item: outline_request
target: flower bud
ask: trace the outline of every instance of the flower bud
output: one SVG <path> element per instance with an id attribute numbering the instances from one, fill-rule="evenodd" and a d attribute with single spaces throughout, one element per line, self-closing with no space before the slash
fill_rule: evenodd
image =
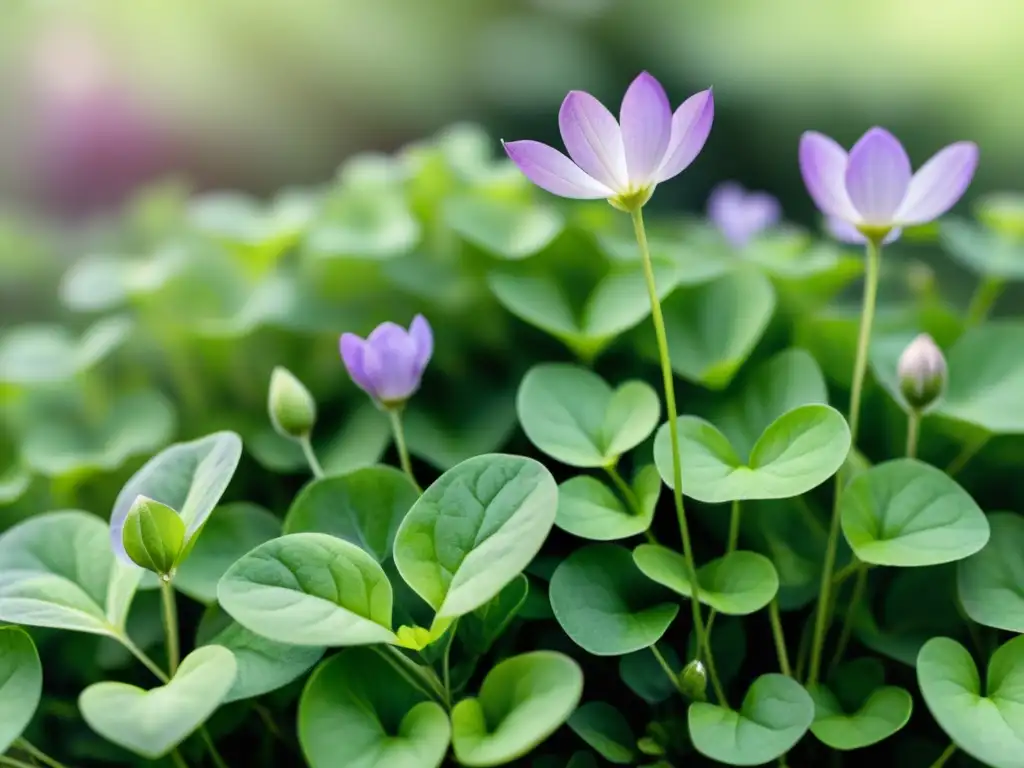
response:
<path id="1" fill-rule="evenodd" d="M 126 553 L 136 564 L 166 579 L 172 575 L 177 561 L 185 546 L 185 524 L 176 511 L 168 506 L 144 496 L 138 496 L 129 511 L 122 532 L 122 541 Z"/>
<path id="2" fill-rule="evenodd" d="M 316 416 L 316 405 L 310 393 L 296 377 L 283 367 L 276 367 L 272 373 L 269 390 L 268 408 L 271 421 L 276 431 L 283 436 L 294 439 L 301 439 L 307 437 L 315 424 Z"/>
<path id="3" fill-rule="evenodd" d="M 706 701 L 707 676 L 705 667 L 700 660 L 693 660 L 686 665 L 679 676 L 681 690 L 685 696 L 694 701 Z"/>
<path id="4" fill-rule="evenodd" d="M 650 736 L 644 736 L 637 740 L 637 749 L 644 755 L 656 757 L 660 757 L 665 755 L 665 750 L 659 742 Z"/>
<path id="5" fill-rule="evenodd" d="M 930 335 L 921 333 L 906 348 L 899 359 L 897 370 L 901 392 L 909 405 L 916 411 L 923 411 L 936 402 L 945 389 L 947 374 L 947 365 L 943 354 Z"/>

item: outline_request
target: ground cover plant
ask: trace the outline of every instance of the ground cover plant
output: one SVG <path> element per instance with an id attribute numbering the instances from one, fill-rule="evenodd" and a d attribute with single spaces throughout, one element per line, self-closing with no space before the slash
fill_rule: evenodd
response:
<path id="1" fill-rule="evenodd" d="M 672 109 L 659 82 L 644 72 L 627 89 L 618 118 L 586 93 L 570 92 L 557 116 L 568 154 L 527 139 L 502 144 L 465 124 L 393 155 L 354 156 L 323 187 L 285 190 L 267 202 L 228 192 L 188 197 L 172 184 L 146 190 L 116 219 L 96 226 L 93 248 L 60 276 L 58 293 L 67 324 L 10 326 L 0 336 L 3 443 L 0 447 L 0 765 L 348 766 L 354 768 L 529 766 L 851 765 L 866 758 L 903 766 L 1024 766 L 1024 536 L 1015 476 L 1024 421 L 1024 323 L 989 316 L 1003 289 L 1024 274 L 1024 202 L 1007 193 L 982 197 L 973 217 L 946 215 L 967 189 L 979 159 L 974 143 L 954 142 L 913 170 L 905 149 L 888 131 L 871 127 L 849 151 L 815 131 L 793 139 L 807 191 L 825 217 L 823 235 L 790 225 L 773 197 L 723 182 L 702 217 L 644 214 L 651 197 L 696 161 L 714 123 L 710 89 Z M 952 306 L 932 276 L 904 255 L 929 241 L 978 275 L 968 308 Z M 47 248 L 44 233 L 10 223 L 8 240 Z M 55 265 L 39 259 L 40 281 Z"/>

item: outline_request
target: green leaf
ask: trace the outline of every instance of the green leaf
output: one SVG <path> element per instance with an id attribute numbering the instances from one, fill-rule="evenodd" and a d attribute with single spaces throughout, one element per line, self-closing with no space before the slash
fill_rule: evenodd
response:
<path id="1" fill-rule="evenodd" d="M 400 193 L 380 189 L 373 194 L 359 193 L 342 193 L 326 199 L 323 209 L 312 223 L 302 246 L 308 256 L 320 259 L 362 259 L 380 261 L 390 259 L 410 252 L 420 240 L 422 228 Z"/>
<path id="2" fill-rule="evenodd" d="M 761 610 L 775 597 L 779 586 L 778 576 L 770 560 L 762 555 L 746 551 L 733 551 L 698 568 L 697 576 L 700 587 L 699 601 L 725 615 L 747 615 Z M 642 544 L 633 551 L 633 558 L 638 568 L 650 579 L 688 598 L 692 598 L 692 586 L 688 577 L 685 558 L 680 554 L 662 546 L 653 544 Z"/>
<path id="3" fill-rule="evenodd" d="M 305 486 L 292 503 L 284 522 L 284 533 L 315 532 L 327 533 L 357 545 L 381 563 L 391 557 L 393 544 L 399 525 L 418 497 L 418 491 L 404 472 L 389 466 L 373 466 L 359 469 L 345 475 L 316 479 Z"/>
<path id="4" fill-rule="evenodd" d="M 913 701 L 909 692 L 899 687 L 882 685 L 884 678 L 884 666 L 875 658 L 862 658 L 841 664 L 829 686 L 817 685 L 810 690 L 816 709 L 815 720 L 811 726 L 812 733 L 827 746 L 842 751 L 860 749 L 880 742 L 902 729 L 910 719 Z"/>
<path id="5" fill-rule="evenodd" d="M 535 365 L 522 380 L 517 397 L 517 412 L 526 435 L 537 448 L 563 463 L 579 467 L 601 467 L 615 464 L 619 456 L 640 444 L 656 427 L 661 412 L 658 394 L 647 384 L 638 380 L 626 382 L 614 390 L 598 375 L 580 366 L 556 363 Z"/>
<path id="6" fill-rule="evenodd" d="M 518 260 L 535 255 L 551 244 L 564 228 L 564 220 L 552 207 L 536 203 L 527 204 L 490 200 L 476 196 L 454 197 L 444 201 L 444 214 L 447 225 L 469 242 L 503 259 Z"/>
<path id="7" fill-rule="evenodd" d="M 164 577 L 171 573 L 184 545 L 185 537 L 185 525 L 175 510 L 144 496 L 138 496 L 130 509 L 123 528 L 123 544 L 125 552 L 137 565 Z"/>
<path id="8" fill-rule="evenodd" d="M 1024 343 L 1024 324 L 997 320 L 970 329 L 950 348 L 948 356 L 949 379 L 945 396 L 936 411 L 941 415 L 976 426 L 995 434 L 1024 434 L 1024 361 L 1018 353 Z"/>
<path id="9" fill-rule="evenodd" d="M 257 505 L 246 502 L 237 502 L 218 506 L 204 525 L 202 533 L 188 557 L 180 566 L 173 582 L 176 589 L 202 603 L 209 605 L 216 603 L 218 583 L 230 566 L 253 548 L 281 535 L 281 523 L 271 512 Z"/>
<path id="10" fill-rule="evenodd" d="M 126 341 L 132 329 L 132 322 L 123 316 L 103 318 L 87 329 L 79 339 L 73 339 L 63 327 L 52 325 L 26 325 L 9 328 L 0 335 L 0 383 L 24 386 L 52 382 L 66 381 L 98 364 Z"/>
<path id="11" fill-rule="evenodd" d="M 610 763 L 631 765 L 636 756 L 635 748 L 636 738 L 624 716 L 612 705 L 602 701 L 593 701 L 581 705 L 570 717 L 567 724 L 579 737 Z"/>
<path id="12" fill-rule="evenodd" d="M 551 580 L 550 591 L 551 605 L 558 623 L 573 641 L 590 653 L 597 655 L 622 655 L 651 646 L 664 634 L 678 613 L 679 606 L 669 601 L 667 591 L 647 579 L 635 565 L 629 550 L 613 544 L 594 544 L 576 550 L 557 567 Z"/>
<path id="13" fill-rule="evenodd" d="M 988 516 L 991 535 L 986 545 L 979 552 L 958 562 L 957 567 L 959 600 L 967 616 L 979 624 L 1018 633 L 1024 633 L 1024 518 L 1013 512 L 999 512 Z"/>
<path id="14" fill-rule="evenodd" d="M 674 371 L 683 378 L 714 390 L 725 389 L 748 357 L 766 329 L 775 309 L 775 294 L 770 281 L 757 270 L 749 269 L 728 274 L 706 285 L 678 289 L 665 301 L 663 306 L 670 355 Z M 649 342 L 643 348 L 648 357 L 656 358 L 656 351 Z"/>
<path id="15" fill-rule="evenodd" d="M 1024 244 L 1006 235 L 961 219 L 953 218 L 945 218 L 939 225 L 939 235 L 942 246 L 956 261 L 977 274 L 1011 280 L 1024 279 Z"/>
<path id="16" fill-rule="evenodd" d="M 447 472 L 427 488 L 403 520 L 395 537 L 394 560 L 403 579 L 436 611 L 436 619 L 457 618 L 484 604 L 523 571 L 540 549 L 553 524 L 557 506 L 557 486 L 549 471 L 533 459 L 503 454 L 488 454 L 468 459 Z"/>
<path id="17" fill-rule="evenodd" d="M 668 699 L 677 692 L 677 688 L 669 678 L 651 651 L 645 649 L 624 655 L 619 659 L 619 674 L 623 682 L 638 696 L 650 704 L 660 703 Z M 672 645 L 662 641 L 655 645 L 669 666 L 677 675 L 683 670 L 683 665 Z"/>
<path id="18" fill-rule="evenodd" d="M 491 669 L 485 678 L 478 697 L 463 699 L 452 709 L 452 744 L 458 763 L 471 768 L 502 765 L 526 754 L 556 731 L 569 717 L 578 704 L 582 694 L 583 674 L 576 662 L 563 654 L 547 651 L 536 651 L 507 659 Z"/>
<path id="19" fill-rule="evenodd" d="M 31 626 L 57 628 L 111 636 L 122 633 L 128 609 L 143 571 L 135 566 L 118 564 L 110 547 L 107 526 L 101 519 L 85 512 L 69 510 L 46 513 L 30 518 L 12 527 L 0 537 L 0 620 Z"/>
<path id="20" fill-rule="evenodd" d="M 748 691 L 738 712 L 720 706 L 701 702 L 691 704 L 688 713 L 689 730 L 695 749 L 708 758 L 731 765 L 742 766 L 760 765 L 778 758 L 795 746 L 807 731 L 815 717 L 814 703 L 807 691 L 793 679 L 779 674 L 766 674 L 757 678 Z"/>
<path id="21" fill-rule="evenodd" d="M 122 531 L 129 511 L 138 496 L 146 496 L 170 507 L 178 512 L 186 526 L 186 556 L 199 532 L 219 501 L 232 478 L 241 456 L 242 444 L 240 437 L 233 432 L 221 431 L 192 441 L 174 444 L 155 456 L 133 475 L 118 495 L 111 514 L 110 539 L 115 552 L 127 562 L 122 543 Z"/>
<path id="22" fill-rule="evenodd" d="M 478 455 L 498 451 L 506 444 L 516 428 L 516 415 L 512 393 L 503 391 L 485 395 L 476 402 L 469 402 L 459 397 L 454 419 L 438 413 L 436 408 L 426 409 L 414 405 L 408 408 L 403 416 L 407 445 L 411 454 L 420 458 L 442 472 L 448 471 L 461 462 Z"/>
<path id="23" fill-rule="evenodd" d="M 107 740 L 143 757 L 154 760 L 167 754 L 203 724 L 221 704 L 233 685 L 236 674 L 236 665 L 232 653 L 221 646 L 204 646 L 194 651 L 183 660 L 173 679 L 166 685 L 147 691 L 132 685 L 114 682 L 102 682 L 87 687 L 79 697 L 79 707 L 88 725 Z"/>
<path id="24" fill-rule="evenodd" d="M 239 624 L 264 637 L 285 644 L 315 646 L 343 646 L 393 642 L 395 638 L 391 630 L 392 610 L 392 589 L 380 565 L 356 545 L 322 533 L 298 533 L 283 536 L 260 545 L 244 556 L 228 569 L 218 586 L 218 598 L 221 605 Z"/>
<path id="25" fill-rule="evenodd" d="M 321 663 L 309 678 L 299 702 L 298 734 L 303 753 L 311 768 L 331 768 L 342 765 L 348 768 L 437 768 L 442 764 L 451 739 L 451 728 L 446 713 L 437 703 L 429 701 L 388 663 L 370 649 L 350 648 Z"/>
<path id="26" fill-rule="evenodd" d="M 575 477 L 559 485 L 559 499 L 556 524 L 559 528 L 582 538 L 600 541 L 622 539 L 641 534 L 650 527 L 660 494 L 662 483 L 656 467 L 649 465 L 638 471 L 631 490 L 640 506 L 639 513 L 629 508 L 624 500 L 599 480 L 588 476 Z"/>
<path id="27" fill-rule="evenodd" d="M 354 410 L 334 436 L 318 452 L 325 473 L 329 475 L 339 475 L 346 474 L 360 468 L 377 464 L 392 441 L 391 429 L 387 419 L 382 412 L 369 402 L 365 402 Z"/>
<path id="28" fill-rule="evenodd" d="M 725 436 L 709 422 L 693 416 L 680 416 L 677 421 L 684 474 L 684 494 L 699 501 L 713 503 L 737 500 L 790 498 L 801 495 L 823 483 L 836 472 L 846 459 L 850 448 L 850 430 L 839 412 L 827 405 L 811 404 L 790 410 L 769 425 L 754 444 L 748 461 L 744 462 Z M 670 488 L 673 484 L 672 451 L 669 424 L 658 429 L 654 445 L 655 460 L 662 478 Z"/>
<path id="29" fill-rule="evenodd" d="M 38 653 L 31 637 L 20 627 L 0 627 L 0 753 L 4 752 L 19 738 L 34 716 L 42 695 L 42 668 Z"/>
<path id="30" fill-rule="evenodd" d="M 460 642 L 476 656 L 483 656 L 513 621 L 525 602 L 529 591 L 529 582 L 525 574 L 520 574 L 491 599 L 460 619 L 456 636 Z"/>
<path id="31" fill-rule="evenodd" d="M 989 526 L 984 514 L 967 492 L 942 471 L 914 459 L 896 459 L 875 466 L 853 479 L 844 490 L 840 499 L 840 512 L 843 532 L 855 554 L 864 562 L 876 565 L 907 567 L 934 565 L 963 559 L 981 550 L 989 539 Z"/>
<path id="32" fill-rule="evenodd" d="M 940 726 L 959 748 L 981 762 L 994 768 L 1021 768 L 1024 764 L 1024 636 L 1018 636 L 998 648 L 989 661 L 985 690 L 983 695 L 978 671 L 969 652 L 956 641 L 943 637 L 932 638 L 922 647 L 917 660 L 918 681 L 927 707 Z"/>

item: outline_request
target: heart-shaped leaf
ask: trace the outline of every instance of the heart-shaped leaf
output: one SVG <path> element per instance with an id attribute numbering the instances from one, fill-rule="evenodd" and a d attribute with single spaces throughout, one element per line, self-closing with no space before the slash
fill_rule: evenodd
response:
<path id="1" fill-rule="evenodd" d="M 588 476 L 578 476 L 559 485 L 559 499 L 556 524 L 559 528 L 582 538 L 600 541 L 618 540 L 641 534 L 650 527 L 662 486 L 661 479 L 656 467 L 649 465 L 637 472 L 631 491 L 640 510 L 635 509 L 599 480 Z"/>
<path id="2" fill-rule="evenodd" d="M 1020 241 L 988 228 L 958 218 L 945 218 L 939 225 L 940 240 L 945 250 L 957 261 L 979 275 L 990 276 L 1012 280 L 1024 279 L 1024 245 Z"/>
<path id="3" fill-rule="evenodd" d="M 561 232 L 564 226 L 563 218 L 554 209 L 537 203 L 527 204 L 490 200 L 475 196 L 448 199 L 444 204 L 444 213 L 447 224 L 467 241 L 501 258 L 512 260 L 524 259 L 545 249 Z"/>
<path id="4" fill-rule="evenodd" d="M 373 466 L 355 470 L 347 475 L 319 478 L 307 484 L 294 500 L 285 519 L 284 533 L 315 532 L 327 533 L 358 545 L 381 563 L 391 557 L 393 542 L 399 525 L 418 497 L 418 491 L 404 472 L 388 466 Z"/>
<path id="5" fill-rule="evenodd" d="M 391 630 L 392 610 L 392 589 L 380 565 L 358 546 L 326 534 L 299 533 L 286 535 L 258 546 L 231 566 L 218 584 L 218 598 L 221 605 L 238 623 L 257 634 L 280 643 L 311 646 L 343 646 L 393 642 L 395 638 Z"/>
<path id="6" fill-rule="evenodd" d="M 39 325 L 28 325 L 10 328 L 0 335 L 0 382 L 17 385 L 27 385 L 67 380 L 94 366 L 118 348 L 128 337 L 132 328 L 131 321 L 123 317 L 109 317 L 98 321 L 84 332 L 78 340 L 74 339 L 61 326 Z"/>
<path id="7" fill-rule="evenodd" d="M 602 701 L 593 701 L 581 705 L 570 717 L 567 724 L 585 742 L 609 762 L 617 764 L 630 764 L 635 760 L 636 754 L 635 745 L 636 739 L 628 723 L 620 711 L 612 705 Z"/>
<path id="8" fill-rule="evenodd" d="M 195 650 L 184 659 L 172 680 L 166 685 L 147 691 L 132 685 L 113 682 L 97 683 L 86 688 L 79 697 L 79 707 L 83 717 L 91 728 L 109 741 L 145 758 L 156 760 L 171 751 L 204 723 L 220 705 L 231 688 L 236 675 L 236 665 L 233 655 L 226 648 L 210 645 Z"/>
<path id="9" fill-rule="evenodd" d="M 960 561 L 957 565 L 959 599 L 966 614 L 978 624 L 1024 634 L 1024 518 L 1015 513 L 1001 512 L 988 515 L 991 535 L 987 544 L 977 553 Z"/>
<path id="10" fill-rule="evenodd" d="M 472 768 L 502 765 L 526 754 L 558 729 L 569 717 L 578 704 L 582 694 L 583 674 L 576 662 L 563 654 L 547 651 L 536 651 L 507 659 L 491 669 L 485 678 L 478 697 L 461 700 L 452 711 L 452 744 L 458 763 Z"/>
<path id="11" fill-rule="evenodd" d="M 594 544 L 576 550 L 557 567 L 551 579 L 550 590 L 551 605 L 558 623 L 570 638 L 588 652 L 597 655 L 622 655 L 651 646 L 664 634 L 678 613 L 679 606 L 670 601 L 668 592 L 645 577 L 636 566 L 629 550 L 613 544 Z"/>
<path id="12" fill-rule="evenodd" d="M 195 541 L 196 536 L 219 501 L 232 478 L 241 456 L 242 444 L 240 437 L 233 432 L 223 431 L 189 442 L 175 444 L 155 456 L 133 475 L 118 495 L 111 514 L 110 529 L 110 540 L 116 554 L 126 562 L 131 562 L 124 553 L 122 531 L 128 512 L 138 496 L 146 496 L 170 507 L 179 513 L 186 525 L 186 546 L 183 558 L 187 556 Z"/>
<path id="13" fill-rule="evenodd" d="M 859 749 L 875 744 L 891 736 L 903 728 L 911 716 L 913 700 L 909 692 L 901 687 L 880 685 L 884 678 L 884 668 L 876 658 L 865 658 L 846 663 L 838 668 L 835 678 L 829 686 L 819 685 L 810 690 L 817 712 L 811 730 L 815 737 L 833 749 L 844 751 Z"/>
<path id="14" fill-rule="evenodd" d="M 553 524 L 557 506 L 557 486 L 549 471 L 533 459 L 503 454 L 488 454 L 468 459 L 447 472 L 427 488 L 403 520 L 395 537 L 394 560 L 403 579 L 436 611 L 437 620 L 462 616 L 487 602 L 526 567 L 540 549 Z"/>
<path id="15" fill-rule="evenodd" d="M 660 413 L 660 404 L 657 393 L 647 384 L 638 380 L 626 382 L 614 390 L 600 376 L 585 368 L 568 364 L 541 364 L 532 368 L 522 380 L 517 397 L 517 412 L 526 435 L 537 448 L 563 463 L 579 467 L 597 467 L 615 465 L 619 456 L 640 444 L 656 427 Z"/>
<path id="16" fill-rule="evenodd" d="M 514 619 L 525 602 L 529 592 L 529 581 L 525 575 L 521 574 L 488 601 L 460 619 L 456 638 L 476 656 L 483 656 Z"/>
<path id="17" fill-rule="evenodd" d="M 914 459 L 897 459 L 877 465 L 851 480 L 840 498 L 840 510 L 843 532 L 853 551 L 862 561 L 870 564 L 903 567 L 935 565 L 963 559 L 981 550 L 989 539 L 989 526 L 984 514 L 966 491 L 944 472 Z"/>
<path id="18" fill-rule="evenodd" d="M 0 627 L 0 752 L 5 752 L 23 732 L 36 712 L 42 693 L 42 666 L 34 643 L 28 633 L 17 627 Z"/>
<path id="19" fill-rule="evenodd" d="M 321 664 L 309 678 L 299 703 L 298 733 L 304 756 L 312 768 L 331 768 L 342 765 L 348 768 L 438 768 L 443 761 L 451 739 L 451 728 L 447 715 L 437 703 L 429 701 L 388 663 L 370 649 L 352 648 L 335 655 Z"/>
<path id="20" fill-rule="evenodd" d="M 778 576 L 770 560 L 762 555 L 746 551 L 733 551 L 698 568 L 697 576 L 700 587 L 699 601 L 726 615 L 747 615 L 762 609 L 775 597 L 779 586 Z M 692 586 L 688 577 L 685 558 L 680 554 L 657 544 L 642 544 L 633 551 L 633 558 L 638 568 L 650 579 L 688 598 L 692 597 Z"/>
<path id="21" fill-rule="evenodd" d="M 725 436 L 709 422 L 693 416 L 680 416 L 677 421 L 683 468 L 683 493 L 699 501 L 713 503 L 737 500 L 788 498 L 798 496 L 818 486 L 834 474 L 846 459 L 850 448 L 850 430 L 839 412 L 827 405 L 811 404 L 792 409 L 773 421 L 760 436 L 751 450 L 749 459 L 744 462 Z M 670 431 L 667 423 L 658 430 L 654 445 L 655 461 L 663 479 L 670 488 L 673 484 L 673 469 Z"/>
<path id="22" fill-rule="evenodd" d="M 1024 764 L 1024 636 L 1018 636 L 998 648 L 989 661 L 985 690 L 983 695 L 978 671 L 969 652 L 956 641 L 943 637 L 932 638 L 922 647 L 917 660 L 917 676 L 924 700 L 933 717 L 960 749 L 992 768 L 1021 768 Z"/>
<path id="23" fill-rule="evenodd" d="M 695 748 L 702 754 L 714 760 L 736 766 L 752 766 L 767 763 L 784 754 L 799 742 L 812 723 L 815 712 L 813 700 L 804 688 L 792 678 L 777 674 L 766 674 L 757 678 L 748 691 L 738 712 L 716 705 L 700 702 L 691 704 L 688 713 L 689 730 Z"/>
<path id="24" fill-rule="evenodd" d="M 107 526 L 101 519 L 85 512 L 70 510 L 46 513 L 21 522 L 0 536 L 0 620 L 26 625 L 79 631 L 116 637 L 122 633 L 127 612 L 143 571 L 134 565 L 126 566 L 116 561 L 109 544 Z"/>

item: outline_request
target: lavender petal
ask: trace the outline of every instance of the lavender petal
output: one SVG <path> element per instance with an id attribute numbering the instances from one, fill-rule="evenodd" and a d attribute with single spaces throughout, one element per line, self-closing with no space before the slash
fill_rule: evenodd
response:
<path id="1" fill-rule="evenodd" d="M 622 134 L 618 124 L 611 112 L 594 97 L 582 91 L 571 91 L 564 100 L 559 111 L 559 124 L 562 138 L 570 157 L 581 169 L 599 182 L 617 192 L 627 189 L 628 178 Z"/>
<path id="2" fill-rule="evenodd" d="M 345 332 L 340 338 L 340 351 L 343 362 L 351 378 L 359 387 L 372 396 L 373 392 L 373 382 L 367 375 L 364 366 L 364 353 L 366 342 L 355 334 Z"/>
<path id="3" fill-rule="evenodd" d="M 632 82 L 623 99 L 620 111 L 621 133 L 629 182 L 635 186 L 643 186 L 654 180 L 654 176 L 664 158 L 671 137 L 672 125 L 672 112 L 668 98 L 663 88 L 657 80 L 647 72 L 643 72 Z"/>
<path id="4" fill-rule="evenodd" d="M 427 320 L 421 315 L 417 313 L 410 326 L 409 333 L 415 343 L 417 351 L 415 359 L 415 367 L 421 376 L 433 354 L 434 342 L 432 330 Z"/>
<path id="5" fill-rule="evenodd" d="M 713 90 L 707 89 L 691 96 L 675 112 L 672 119 L 671 137 L 662 163 L 655 176 L 656 182 L 663 182 L 676 176 L 692 163 L 705 144 L 712 126 L 714 114 Z"/>
<path id="6" fill-rule="evenodd" d="M 958 142 L 947 147 L 936 154 L 917 171 L 911 180 L 905 197 L 895 216 L 896 220 L 905 225 L 921 224 L 936 219 L 950 209 L 961 197 L 972 180 L 979 158 L 978 146 L 971 142 Z"/>
<path id="7" fill-rule="evenodd" d="M 589 176 L 561 152 L 545 144 L 529 140 L 503 143 L 503 147 L 510 158 L 531 182 L 553 194 L 568 198 L 581 199 L 595 199 L 611 197 L 614 193 L 607 187 Z"/>
<path id="8" fill-rule="evenodd" d="M 889 132 L 876 126 L 866 132 L 851 150 L 845 174 L 845 184 L 850 200 L 864 221 L 873 224 L 886 224 L 892 221 L 906 194 L 911 177 L 911 167 L 909 159 L 901 143 Z"/>
<path id="9" fill-rule="evenodd" d="M 845 184 L 845 174 L 848 160 L 846 152 L 832 139 L 818 132 L 808 131 L 802 135 L 799 148 L 799 161 L 802 177 L 810 195 L 817 206 L 823 213 L 852 222 L 860 221 L 860 217 L 849 198 Z"/>

